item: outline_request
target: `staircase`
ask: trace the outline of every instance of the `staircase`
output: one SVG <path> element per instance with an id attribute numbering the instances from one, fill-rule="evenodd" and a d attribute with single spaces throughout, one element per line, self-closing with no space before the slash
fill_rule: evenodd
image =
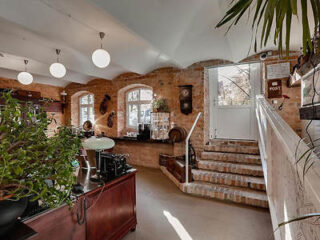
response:
<path id="1" fill-rule="evenodd" d="M 265 190 L 265 185 L 259 152 L 258 144 L 254 141 L 217 140 L 209 145 L 205 146 L 204 150 L 201 155 L 201 160 L 197 161 L 198 169 L 193 169 L 192 172 L 194 181 L 183 187 L 183 191 L 190 194 L 203 197 L 230 201 L 264 208 L 268 208 L 268 202 Z"/>

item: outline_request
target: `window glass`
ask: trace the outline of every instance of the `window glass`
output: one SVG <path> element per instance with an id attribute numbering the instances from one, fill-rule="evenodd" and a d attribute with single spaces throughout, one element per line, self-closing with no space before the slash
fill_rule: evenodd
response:
<path id="1" fill-rule="evenodd" d="M 79 100 L 80 104 L 80 127 L 82 127 L 85 121 L 90 120 L 94 125 L 94 95 L 92 94 L 81 96 Z"/>
<path id="2" fill-rule="evenodd" d="M 238 106 L 243 105 L 249 105 L 251 100 L 251 90 L 252 92 L 250 81 L 250 74 L 249 65 L 246 65 L 219 67 L 218 72 L 218 104 L 219 106 L 238 105 Z"/>
<path id="3" fill-rule="evenodd" d="M 138 101 L 139 99 L 139 89 L 137 89 L 137 90 L 129 92 L 128 97 L 128 101 Z"/>
<path id="4" fill-rule="evenodd" d="M 152 90 L 145 88 L 141 88 L 139 89 L 135 89 L 127 93 L 127 127 L 131 128 L 135 128 L 137 127 L 139 123 L 150 123 L 151 121 L 151 117 L 150 119 L 152 106 L 151 104 L 153 96 L 153 94 Z"/>
<path id="5" fill-rule="evenodd" d="M 130 104 L 128 107 L 128 121 L 129 126 L 137 126 L 138 122 L 138 105 L 134 104 Z"/>
<path id="6" fill-rule="evenodd" d="M 152 94 L 153 94 L 152 90 L 146 89 L 141 89 L 140 94 L 140 100 L 152 100 Z"/>
<path id="7" fill-rule="evenodd" d="M 80 104 L 88 104 L 89 103 L 88 100 L 88 95 L 84 95 L 86 96 L 82 96 L 80 99 Z"/>
<path id="8" fill-rule="evenodd" d="M 141 104 L 140 107 L 140 122 L 143 123 L 150 123 L 151 119 L 151 104 Z"/>

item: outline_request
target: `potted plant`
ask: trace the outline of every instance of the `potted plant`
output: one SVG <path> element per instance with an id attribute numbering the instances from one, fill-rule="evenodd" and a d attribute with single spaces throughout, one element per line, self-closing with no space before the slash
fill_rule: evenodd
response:
<path id="1" fill-rule="evenodd" d="M 164 98 L 159 98 L 161 99 L 154 99 L 152 103 L 153 105 L 153 112 L 169 112 L 169 108 L 167 102 L 168 101 Z"/>
<path id="2" fill-rule="evenodd" d="M 63 203 L 72 204 L 70 197 L 72 186 L 76 180 L 73 174 L 73 168 L 71 163 L 80 150 L 81 142 L 77 135 L 72 134 L 72 128 L 65 126 L 59 127 L 54 133 L 52 137 L 48 137 L 46 133 L 49 125 L 54 123 L 54 119 L 50 117 L 41 109 L 36 111 L 34 104 L 30 103 L 20 104 L 18 100 L 12 97 L 10 91 L 2 94 L 5 104 L 0 110 L 0 180 L 0 235 L 9 229 L 15 222 L 18 216 L 22 214 L 26 205 L 26 197 L 32 196 L 31 202 L 40 199 L 47 206 L 52 208 L 60 205 Z"/>

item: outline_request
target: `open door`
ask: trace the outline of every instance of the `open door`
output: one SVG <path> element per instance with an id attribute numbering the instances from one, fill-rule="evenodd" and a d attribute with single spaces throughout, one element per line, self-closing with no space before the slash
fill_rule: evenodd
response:
<path id="1" fill-rule="evenodd" d="M 261 84 L 260 83 L 260 63 L 251 63 L 249 64 L 245 64 L 222 66 L 209 69 L 210 115 L 210 139 L 233 139 L 256 140 L 257 126 L 254 112 L 255 102 L 255 96 L 260 93 Z"/>

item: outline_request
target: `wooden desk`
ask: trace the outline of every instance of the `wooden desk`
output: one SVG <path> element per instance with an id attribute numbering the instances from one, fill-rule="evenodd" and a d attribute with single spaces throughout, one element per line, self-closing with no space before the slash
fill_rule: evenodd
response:
<path id="1" fill-rule="evenodd" d="M 34 240 L 38 239 L 55 240 L 73 239 L 76 240 L 88 239 L 97 240 L 103 239 L 112 240 L 116 240 L 120 239 L 130 231 L 134 231 L 137 223 L 136 214 L 136 191 L 135 178 L 136 170 L 130 170 L 127 174 L 107 183 L 103 186 L 99 186 L 95 183 L 89 182 L 89 175 L 82 176 L 81 184 L 84 185 L 84 194 L 79 196 L 71 212 L 68 206 L 64 205 L 58 208 L 46 212 L 25 221 L 26 224 L 35 230 L 38 234 L 30 239 Z M 82 221 L 83 217 L 83 207 L 86 200 L 86 221 L 80 226 L 77 221 L 77 208 Z"/>

